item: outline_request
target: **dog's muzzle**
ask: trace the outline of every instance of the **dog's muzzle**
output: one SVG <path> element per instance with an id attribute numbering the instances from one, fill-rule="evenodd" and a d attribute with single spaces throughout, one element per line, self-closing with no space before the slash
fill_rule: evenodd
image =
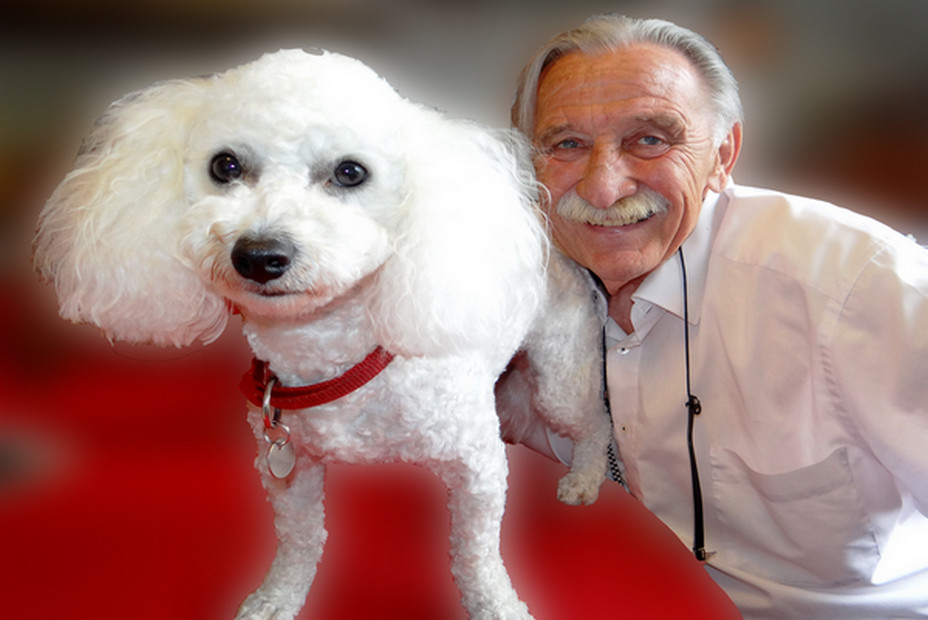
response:
<path id="1" fill-rule="evenodd" d="M 281 277 L 288 271 L 297 252 L 296 246 L 288 240 L 279 238 L 266 238 L 243 236 L 237 240 L 231 253 L 231 261 L 234 268 L 241 276 L 249 280 L 262 284 Z"/>

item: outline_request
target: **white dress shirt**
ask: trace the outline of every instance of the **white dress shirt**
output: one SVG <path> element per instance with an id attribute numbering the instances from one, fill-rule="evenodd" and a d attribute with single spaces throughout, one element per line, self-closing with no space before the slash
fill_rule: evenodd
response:
<path id="1" fill-rule="evenodd" d="M 687 271 L 692 390 L 703 406 L 695 422 L 695 445 L 703 496 L 708 569 L 747 618 L 874 619 L 928 617 L 928 369 L 928 252 L 911 240 L 870 219 L 822 202 L 734 185 L 706 199 L 696 229 L 682 247 Z M 606 321 L 607 381 L 617 443 L 631 493 L 692 547 L 694 526 L 692 484 L 686 441 L 687 423 L 683 285 L 678 253 L 646 278 L 635 293 L 631 318 L 635 331 L 628 335 L 612 320 Z M 550 437 L 553 451 L 569 459 L 557 437 Z"/>

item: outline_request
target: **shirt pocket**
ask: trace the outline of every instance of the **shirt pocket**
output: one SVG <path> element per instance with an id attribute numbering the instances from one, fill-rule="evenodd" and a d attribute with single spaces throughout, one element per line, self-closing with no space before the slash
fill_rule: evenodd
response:
<path id="1" fill-rule="evenodd" d="M 831 587 L 870 579 L 880 556 L 873 528 L 861 509 L 846 447 L 841 447 L 818 463 L 788 472 L 770 475 L 753 471 L 737 453 L 721 448 L 711 448 L 713 494 L 719 519 L 723 526 L 716 542 L 707 541 L 719 549 L 721 563 L 779 583 L 804 587 Z"/>

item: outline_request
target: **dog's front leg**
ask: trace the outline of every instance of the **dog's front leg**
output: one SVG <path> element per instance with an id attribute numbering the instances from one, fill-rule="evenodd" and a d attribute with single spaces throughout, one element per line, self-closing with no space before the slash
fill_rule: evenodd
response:
<path id="1" fill-rule="evenodd" d="M 260 587 L 243 601 L 235 620 L 293 620 L 303 606 L 321 558 L 327 534 L 324 521 L 324 490 L 325 466 L 318 463 L 307 467 L 299 465 L 286 480 L 277 480 L 262 466 L 262 479 L 274 511 L 278 546 L 274 560 Z"/>
<path id="2" fill-rule="evenodd" d="M 599 314 L 604 308 L 598 310 L 594 282 L 588 274 L 560 253 L 552 252 L 548 273 L 551 294 L 543 317 L 525 344 L 530 369 L 516 367 L 515 371 L 530 374 L 536 391 L 532 400 L 534 409 L 552 430 L 573 440 L 573 454 L 569 472 L 558 483 L 558 499 L 567 504 L 590 504 L 596 500 L 606 472 L 608 447 L 613 435 L 612 424 L 604 402 L 602 319 Z"/>
<path id="3" fill-rule="evenodd" d="M 531 618 L 526 605 L 520 600 L 512 585 L 500 552 L 501 523 L 505 506 L 508 467 L 504 444 L 500 441 L 494 441 L 475 450 L 461 447 L 461 460 L 442 462 L 438 472 L 449 489 L 449 506 L 452 520 L 451 535 L 451 570 L 462 595 L 462 602 L 470 617 L 475 620 L 521 620 Z"/>

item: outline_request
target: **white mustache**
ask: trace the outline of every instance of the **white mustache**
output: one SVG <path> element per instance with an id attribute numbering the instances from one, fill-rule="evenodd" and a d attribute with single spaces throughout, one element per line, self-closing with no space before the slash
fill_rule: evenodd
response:
<path id="1" fill-rule="evenodd" d="M 556 206 L 557 213 L 566 219 L 581 223 L 599 226 L 622 226 L 642 221 L 656 215 L 666 213 L 669 207 L 668 200 L 653 190 L 645 188 L 634 195 L 622 198 L 606 209 L 597 208 L 581 197 L 573 190 L 562 196 Z"/>

